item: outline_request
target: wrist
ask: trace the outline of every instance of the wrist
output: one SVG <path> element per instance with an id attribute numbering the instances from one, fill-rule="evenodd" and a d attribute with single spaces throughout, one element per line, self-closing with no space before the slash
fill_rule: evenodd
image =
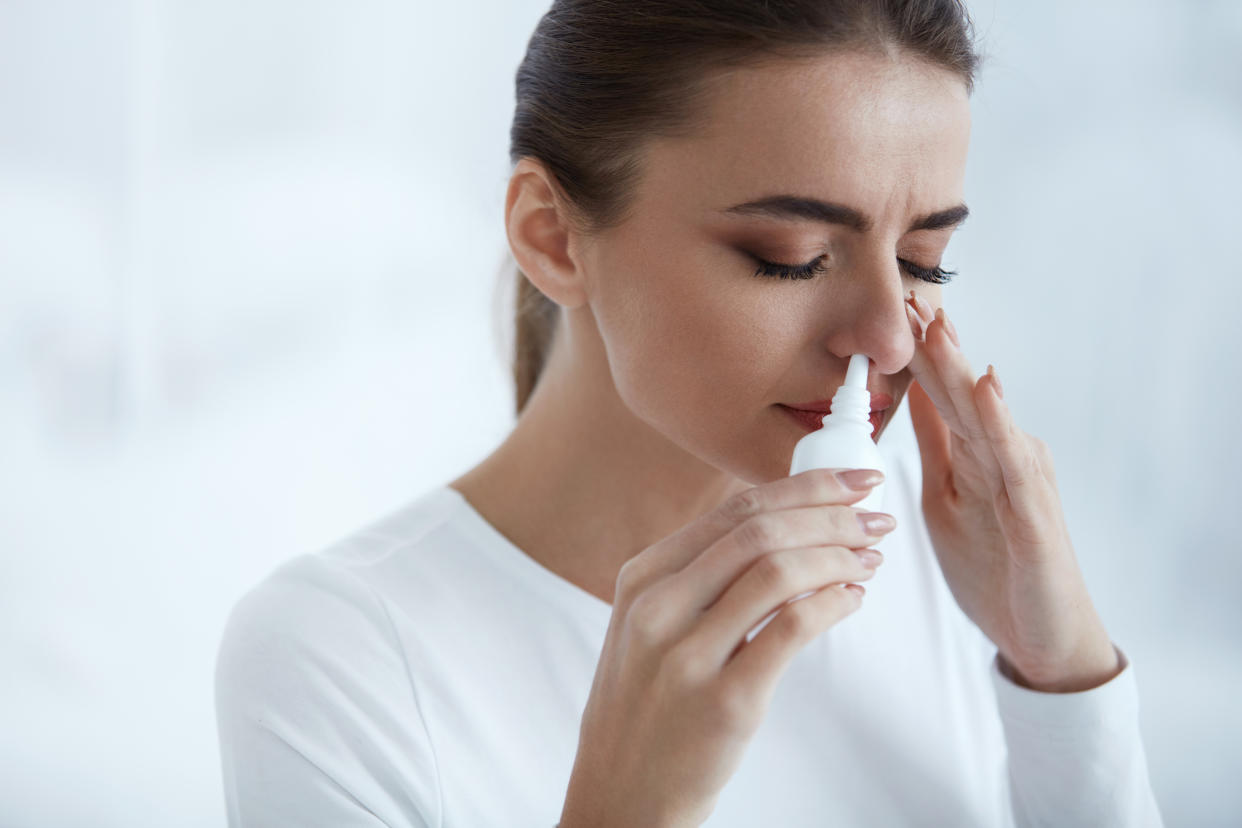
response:
<path id="1" fill-rule="evenodd" d="M 1116 677 L 1123 668 L 1121 660 L 1107 633 L 1101 628 L 1068 657 L 1055 660 L 1025 660 L 1000 653 L 1002 672 L 1018 685 L 1038 692 L 1057 693 L 1081 692 L 1099 687 Z"/>

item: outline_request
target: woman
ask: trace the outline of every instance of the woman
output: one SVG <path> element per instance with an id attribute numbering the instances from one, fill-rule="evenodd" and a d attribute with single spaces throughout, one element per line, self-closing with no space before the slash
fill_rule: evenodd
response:
<path id="1" fill-rule="evenodd" d="M 1069 541 L 1046 446 L 1014 426 L 994 370 L 976 380 L 942 304 L 942 251 L 967 212 L 962 197 L 976 56 L 965 10 L 950 0 L 712 2 L 558 0 L 538 25 L 518 74 L 505 228 L 520 271 L 516 365 L 518 424 L 500 447 L 473 470 L 328 550 L 292 560 L 249 593 L 235 609 L 219 656 L 217 693 L 230 820 L 235 825 L 567 826 L 1030 825 L 1160 825 L 1139 736 L 1135 676 L 1093 607 Z M 882 513 L 854 508 L 880 477 L 861 469 L 787 473 L 794 444 L 815 425 L 793 411 L 832 396 L 853 353 L 869 356 L 875 437 L 889 464 Z"/>

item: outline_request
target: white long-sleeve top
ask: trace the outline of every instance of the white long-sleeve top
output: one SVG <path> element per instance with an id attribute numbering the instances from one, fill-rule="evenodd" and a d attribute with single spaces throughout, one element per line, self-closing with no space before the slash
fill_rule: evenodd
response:
<path id="1" fill-rule="evenodd" d="M 441 485 L 328 549 L 290 559 L 246 594 L 233 610 L 217 657 L 216 700 L 229 822 L 235 826 L 417 826 L 421 828 L 550 827 L 558 823 L 577 746 L 580 726 L 612 606 L 546 569 L 493 528 L 457 490 Z M 1057 826 L 1162 826 L 1139 733 L 1137 688 L 1132 665 L 1101 687 L 1065 694 L 1035 692 L 1014 683 L 999 671 L 996 649 L 957 606 L 941 574 L 919 507 L 922 471 L 906 404 L 879 441 L 888 466 L 883 509 L 896 515 L 899 527 L 880 543 L 886 561 L 868 583 L 862 607 L 799 650 L 783 675 L 764 719 L 706 823 L 711 828 L 770 826 Z"/>

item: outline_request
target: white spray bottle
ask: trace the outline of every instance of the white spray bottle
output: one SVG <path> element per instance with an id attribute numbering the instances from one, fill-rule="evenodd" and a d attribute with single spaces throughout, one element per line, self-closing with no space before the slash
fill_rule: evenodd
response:
<path id="1" fill-rule="evenodd" d="M 876 469 L 887 474 L 879 448 L 871 438 L 872 425 L 869 419 L 871 400 L 866 384 L 870 360 L 865 354 L 853 354 L 850 359 L 844 383 L 837 390 L 832 399 L 831 412 L 824 416 L 822 427 L 800 439 L 794 449 L 789 476 L 814 468 L 863 468 Z M 867 511 L 880 511 L 885 483 L 881 482 L 867 496 L 852 506 Z"/>

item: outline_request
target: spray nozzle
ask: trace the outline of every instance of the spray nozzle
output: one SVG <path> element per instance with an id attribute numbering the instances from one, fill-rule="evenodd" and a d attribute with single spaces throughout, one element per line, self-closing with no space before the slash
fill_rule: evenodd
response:
<path id="1" fill-rule="evenodd" d="M 850 422 L 866 424 L 869 431 L 871 426 L 868 419 L 870 412 L 870 395 L 866 386 L 870 360 L 866 354 L 853 354 L 850 358 L 845 379 L 832 398 L 831 412 L 824 420 L 824 424 Z"/>
<path id="2" fill-rule="evenodd" d="M 847 387 L 865 389 L 869 370 L 869 358 L 864 354 L 854 354 L 850 358 L 845 379 L 843 385 Z"/>

